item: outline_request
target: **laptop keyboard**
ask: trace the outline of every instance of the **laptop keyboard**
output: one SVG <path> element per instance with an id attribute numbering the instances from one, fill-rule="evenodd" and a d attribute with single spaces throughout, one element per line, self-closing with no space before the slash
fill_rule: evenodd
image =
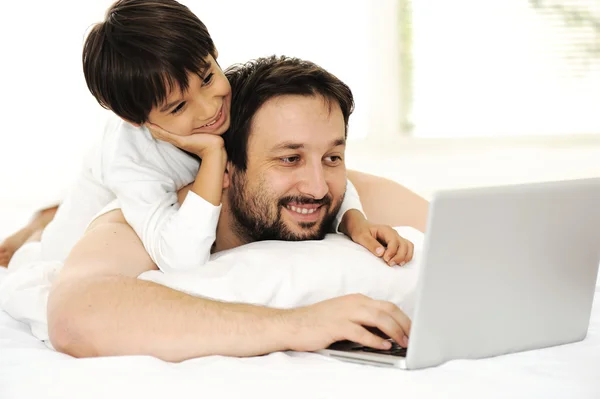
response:
<path id="1" fill-rule="evenodd" d="M 386 350 L 377 349 L 365 346 L 349 341 L 342 341 L 336 342 L 329 346 L 328 350 L 329 349 L 345 351 L 353 352 L 358 351 L 381 354 L 394 356 L 401 357 L 406 357 L 407 349 L 402 347 L 391 339 L 387 340 L 392 343 L 392 347 L 390 349 Z"/>

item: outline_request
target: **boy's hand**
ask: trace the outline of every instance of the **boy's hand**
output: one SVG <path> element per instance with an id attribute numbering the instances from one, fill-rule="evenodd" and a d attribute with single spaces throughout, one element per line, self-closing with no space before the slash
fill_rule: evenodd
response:
<path id="1" fill-rule="evenodd" d="M 174 145 L 179 148 L 197 155 L 201 158 L 204 159 L 207 154 L 217 152 L 224 153 L 224 142 L 222 137 L 218 135 L 202 133 L 192 134 L 188 136 L 182 136 L 171 133 L 163 129 L 159 126 L 148 122 L 145 126 L 149 129 L 151 133 L 156 139 L 167 142 Z"/>
<path id="2" fill-rule="evenodd" d="M 382 257 L 389 266 L 403 265 L 411 260 L 413 256 L 414 247 L 413 243 L 399 235 L 397 231 L 390 226 L 384 225 L 375 225 L 368 222 L 358 210 L 350 209 L 343 217 L 340 227 L 340 231 L 347 235 L 355 242 L 365 247 L 377 257 Z"/>
<path id="3" fill-rule="evenodd" d="M 195 154 L 202 159 L 194 182 L 190 190 L 216 207 L 221 203 L 223 184 L 223 178 L 225 171 L 227 160 L 227 155 L 224 146 L 224 142 L 221 136 L 217 135 L 199 133 L 188 136 L 180 136 L 168 132 L 157 125 L 149 123 L 146 126 L 155 138 L 172 144 L 181 149 Z"/>

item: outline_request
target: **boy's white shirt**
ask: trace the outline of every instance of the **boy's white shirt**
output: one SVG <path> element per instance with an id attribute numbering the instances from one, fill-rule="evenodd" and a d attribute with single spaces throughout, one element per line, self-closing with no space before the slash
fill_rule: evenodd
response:
<path id="1" fill-rule="evenodd" d="M 140 238 L 145 248 L 158 267 L 164 272 L 190 270 L 206 263 L 210 256 L 210 251 L 216 237 L 216 231 L 221 205 L 215 206 L 190 190 L 181 206 L 178 204 L 177 191 L 195 180 L 199 166 L 198 160 L 170 144 L 153 138 L 147 128 L 134 126 L 115 117 L 107 123 L 101 144 L 100 153 L 92 167 L 94 175 L 113 192 L 119 201 L 124 217 Z M 341 208 L 336 217 L 334 227 L 337 232 L 343 216 L 349 209 L 356 209 L 363 212 L 358 193 L 352 184 L 348 179 L 346 194 Z"/>

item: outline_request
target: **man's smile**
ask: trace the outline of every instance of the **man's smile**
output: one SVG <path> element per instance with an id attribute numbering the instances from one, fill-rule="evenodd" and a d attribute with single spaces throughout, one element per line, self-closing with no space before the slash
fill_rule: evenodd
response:
<path id="1" fill-rule="evenodd" d="M 288 213 L 295 221 L 303 223 L 317 222 L 322 216 L 322 212 L 323 204 L 307 204 L 289 203 L 284 207 Z"/>

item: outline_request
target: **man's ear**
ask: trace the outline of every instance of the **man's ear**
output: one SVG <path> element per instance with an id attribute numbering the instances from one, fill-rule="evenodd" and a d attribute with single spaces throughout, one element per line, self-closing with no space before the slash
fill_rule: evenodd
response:
<path id="1" fill-rule="evenodd" d="M 225 172 L 223 176 L 223 189 L 227 189 L 230 187 L 231 181 L 231 175 L 233 166 L 231 162 L 227 161 Z"/>

